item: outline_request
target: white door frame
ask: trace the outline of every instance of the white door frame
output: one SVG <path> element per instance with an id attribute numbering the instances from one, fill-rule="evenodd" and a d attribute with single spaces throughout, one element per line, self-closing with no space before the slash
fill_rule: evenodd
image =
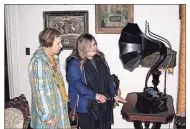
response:
<path id="1" fill-rule="evenodd" d="M 20 73 L 19 66 L 19 46 L 18 35 L 19 37 L 18 28 L 18 22 L 19 17 L 18 12 L 18 5 L 5 5 L 5 22 L 6 36 L 6 40 L 5 38 L 7 45 L 7 53 L 8 71 L 9 83 L 10 99 L 16 97 L 18 97 L 20 94 L 20 90 L 19 85 L 20 87 L 20 81 L 19 77 Z"/>

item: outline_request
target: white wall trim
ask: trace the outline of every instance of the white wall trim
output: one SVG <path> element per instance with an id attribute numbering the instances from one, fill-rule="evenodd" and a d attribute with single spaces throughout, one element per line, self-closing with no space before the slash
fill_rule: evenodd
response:
<path id="1" fill-rule="evenodd" d="M 12 98 L 16 97 L 20 95 L 20 90 L 19 85 L 20 87 L 19 78 L 20 73 L 19 70 L 19 52 L 18 31 L 18 5 L 5 5 L 5 19 L 6 37 L 7 49 L 7 53 L 8 59 L 7 57 L 8 64 L 9 80 L 9 84 L 10 98 Z"/>

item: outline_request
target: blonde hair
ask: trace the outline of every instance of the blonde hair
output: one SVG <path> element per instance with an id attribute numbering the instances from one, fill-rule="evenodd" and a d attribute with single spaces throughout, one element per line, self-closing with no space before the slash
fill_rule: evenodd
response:
<path id="1" fill-rule="evenodd" d="M 69 57 L 66 59 L 66 63 L 67 65 L 67 61 L 73 56 L 76 56 L 80 58 L 81 59 L 80 64 L 80 68 L 82 71 L 82 68 L 87 58 L 87 54 L 89 49 L 90 49 L 91 45 L 91 42 L 94 40 L 96 44 L 97 44 L 97 43 L 94 37 L 90 34 L 86 33 L 87 34 L 82 34 L 77 40 L 76 44 L 74 45 L 73 50 Z M 100 57 L 104 57 L 104 54 L 100 51 L 97 48 L 97 55 L 102 56 Z"/>

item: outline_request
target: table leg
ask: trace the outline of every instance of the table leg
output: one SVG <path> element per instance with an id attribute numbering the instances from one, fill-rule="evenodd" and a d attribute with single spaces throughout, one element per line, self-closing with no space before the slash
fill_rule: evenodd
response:
<path id="1" fill-rule="evenodd" d="M 135 129 L 143 129 L 142 122 L 138 121 L 134 121 L 134 123 L 133 121 Z"/>
<path id="2" fill-rule="evenodd" d="M 149 129 L 150 122 L 146 121 L 144 124 L 145 124 L 145 129 Z"/>
<path id="3" fill-rule="evenodd" d="M 161 125 L 161 123 L 157 122 L 155 123 L 153 123 L 153 125 L 151 129 L 160 129 Z"/>

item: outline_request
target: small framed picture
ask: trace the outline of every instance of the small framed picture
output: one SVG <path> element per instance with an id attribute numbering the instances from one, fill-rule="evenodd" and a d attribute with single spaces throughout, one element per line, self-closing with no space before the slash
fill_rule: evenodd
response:
<path id="1" fill-rule="evenodd" d="M 122 29 L 125 27 L 128 22 L 133 22 L 134 20 L 134 16 L 133 5 L 125 4 L 110 5 L 102 4 L 98 4 L 100 5 L 96 5 L 96 33 L 99 34 L 120 34 Z"/>

